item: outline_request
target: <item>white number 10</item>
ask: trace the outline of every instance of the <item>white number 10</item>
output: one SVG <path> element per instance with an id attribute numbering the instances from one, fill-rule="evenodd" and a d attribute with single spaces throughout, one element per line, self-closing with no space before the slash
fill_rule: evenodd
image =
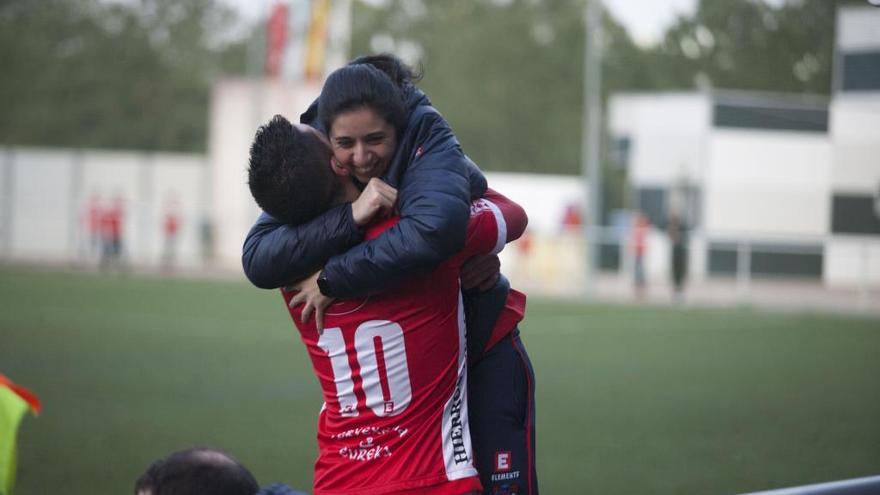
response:
<path id="1" fill-rule="evenodd" d="M 355 357 L 360 369 L 361 381 L 367 407 L 380 417 L 393 416 L 402 412 L 410 403 L 412 394 L 402 327 L 398 323 L 382 320 L 372 320 L 360 324 L 354 334 L 354 343 Z M 358 415 L 355 385 L 343 335 L 342 328 L 326 328 L 318 341 L 318 346 L 328 353 L 331 363 L 341 414 L 349 417 Z"/>

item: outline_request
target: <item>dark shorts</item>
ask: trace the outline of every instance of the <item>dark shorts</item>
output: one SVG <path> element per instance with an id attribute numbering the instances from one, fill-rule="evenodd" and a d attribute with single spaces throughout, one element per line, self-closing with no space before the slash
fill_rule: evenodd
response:
<path id="1" fill-rule="evenodd" d="M 469 368 L 468 407 L 472 441 L 476 463 L 485 495 L 538 495 L 535 462 L 535 427 L 534 374 L 531 363 L 519 337 L 519 331 L 515 328 L 511 335 L 498 343 Z"/>

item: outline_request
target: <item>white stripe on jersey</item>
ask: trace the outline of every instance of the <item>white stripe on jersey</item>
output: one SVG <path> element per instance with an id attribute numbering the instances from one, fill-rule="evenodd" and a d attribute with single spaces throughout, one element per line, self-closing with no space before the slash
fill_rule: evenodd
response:
<path id="1" fill-rule="evenodd" d="M 490 201 L 484 200 L 488 205 L 492 212 L 495 218 L 497 227 L 497 231 L 498 236 L 496 240 L 496 244 L 491 254 L 497 254 L 501 252 L 506 244 L 507 232 L 506 222 L 504 217 L 497 205 Z"/>
<path id="2" fill-rule="evenodd" d="M 458 361 L 458 375 L 456 385 L 452 395 L 447 401 L 444 407 L 442 419 L 441 436 L 446 474 L 449 480 L 455 480 L 478 475 L 473 463 L 473 457 L 468 420 L 467 395 L 467 368 L 464 313 L 462 296 L 459 291 L 458 304 L 458 342 L 459 346 Z"/>
<path id="3" fill-rule="evenodd" d="M 497 254 L 501 252 L 506 244 L 507 234 L 507 228 L 505 219 L 499 207 L 491 201 L 485 198 L 479 198 L 471 203 L 470 214 L 472 219 L 487 210 L 491 211 L 495 220 L 497 237 L 496 238 L 495 246 L 489 254 Z"/>

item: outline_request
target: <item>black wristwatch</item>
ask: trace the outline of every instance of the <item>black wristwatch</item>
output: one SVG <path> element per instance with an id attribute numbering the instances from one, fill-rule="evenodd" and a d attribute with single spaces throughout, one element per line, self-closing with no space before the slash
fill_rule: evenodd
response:
<path id="1" fill-rule="evenodd" d="M 317 280 L 317 284 L 320 291 L 323 295 L 330 297 L 328 293 L 329 291 L 329 283 L 326 277 L 322 272 Z"/>

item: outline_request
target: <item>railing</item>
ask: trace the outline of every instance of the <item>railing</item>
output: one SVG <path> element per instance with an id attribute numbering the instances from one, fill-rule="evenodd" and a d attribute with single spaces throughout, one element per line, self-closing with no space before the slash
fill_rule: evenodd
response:
<path id="1" fill-rule="evenodd" d="M 880 494 L 880 476 L 867 477 L 831 482 L 779 489 L 757 492 L 742 495 L 875 495 Z"/>
<path id="2" fill-rule="evenodd" d="M 775 299 L 803 297 L 803 305 L 807 306 L 827 293 L 845 302 L 845 308 L 866 310 L 879 305 L 877 299 L 880 282 L 880 236 L 739 236 L 690 232 L 687 244 L 687 286 L 689 295 L 709 287 L 717 300 L 735 303 L 771 303 Z M 514 254 L 504 255 L 505 272 L 511 272 L 514 283 L 523 283 L 532 293 L 554 295 L 578 295 L 585 285 L 587 252 L 590 248 L 581 230 L 573 229 L 553 234 L 535 234 L 525 241 L 508 248 Z M 641 297 L 634 284 L 636 258 L 631 234 L 627 228 L 601 227 L 589 230 L 597 236 L 596 244 L 601 251 L 601 282 L 592 285 L 592 292 L 622 298 Z M 649 232 L 643 263 L 649 295 L 670 290 L 672 255 L 671 243 L 665 232 L 654 228 Z"/>

